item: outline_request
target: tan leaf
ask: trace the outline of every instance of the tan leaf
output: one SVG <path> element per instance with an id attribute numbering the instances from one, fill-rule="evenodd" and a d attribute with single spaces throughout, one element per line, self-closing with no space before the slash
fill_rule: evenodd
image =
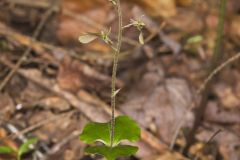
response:
<path id="1" fill-rule="evenodd" d="M 143 34 L 144 33 L 140 32 L 139 37 L 139 43 L 143 45 L 144 43 L 144 39 Z"/>
<path id="2" fill-rule="evenodd" d="M 80 35 L 78 39 L 81 43 L 85 43 L 83 44 L 89 43 L 93 41 L 98 38 L 96 35 L 88 34 L 83 34 L 85 35 Z"/>

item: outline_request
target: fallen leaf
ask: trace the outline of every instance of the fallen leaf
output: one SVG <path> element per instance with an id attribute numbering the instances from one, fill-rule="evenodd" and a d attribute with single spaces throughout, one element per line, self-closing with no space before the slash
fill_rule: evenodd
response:
<path id="1" fill-rule="evenodd" d="M 151 128 L 150 124 L 156 124 L 157 131 L 155 134 L 159 135 L 160 139 L 168 144 L 171 140 L 176 126 L 183 115 L 187 117 L 187 121 L 191 123 L 192 115 L 189 111 L 186 115 L 185 112 L 191 100 L 191 93 L 187 84 L 183 79 L 173 78 L 166 79 L 165 83 L 163 83 L 163 77 L 158 73 L 162 70 L 160 66 L 155 64 L 149 63 L 148 65 L 149 69 L 139 80 L 130 92 L 128 92 L 126 96 L 128 97 L 126 101 L 120 108 L 126 114 L 130 115 L 144 127 L 149 129 Z M 163 85 L 166 84 L 166 86 Z"/>
<path id="2" fill-rule="evenodd" d="M 219 85 L 215 85 L 214 89 L 221 102 L 226 109 L 233 109 L 239 106 L 240 105 L 240 101 L 236 94 L 234 93 L 232 88 L 229 86 L 222 84 L 217 84 Z"/>
<path id="3" fill-rule="evenodd" d="M 169 151 L 165 152 L 165 153 L 161 155 L 157 155 L 149 157 L 143 158 L 143 160 L 189 160 L 189 159 L 184 157 L 184 156 L 179 153 L 175 152 L 167 152 Z"/>
<path id="4" fill-rule="evenodd" d="M 80 61 L 72 59 L 71 57 L 67 56 L 66 56 L 60 66 L 57 78 L 60 87 L 69 91 L 76 92 L 80 89 L 92 89 L 99 92 L 99 91 L 108 90 L 111 83 L 111 79 L 110 77 L 99 72 L 94 69 L 86 64 L 80 62 Z M 116 81 L 119 88 L 122 87 L 122 83 L 120 81 Z"/>
<path id="5" fill-rule="evenodd" d="M 203 29 L 204 25 L 203 21 L 202 20 L 197 13 L 193 12 L 189 10 L 181 10 L 177 15 L 168 19 L 167 20 L 168 24 L 175 28 L 176 28 L 184 32 L 189 34 L 190 33 L 194 33 L 199 32 Z M 189 27 L 190 26 L 192 27 Z"/>
<path id="6" fill-rule="evenodd" d="M 166 18 L 169 17 L 176 15 L 177 11 L 176 12 L 176 7 L 175 0 L 136 0 L 132 0 L 141 6 L 144 10 L 146 10 L 149 15 L 154 16 L 161 16 Z"/>
<path id="7" fill-rule="evenodd" d="M 180 6 L 186 7 L 191 5 L 193 2 L 192 0 L 176 0 L 176 3 Z"/>
<path id="8" fill-rule="evenodd" d="M 210 102 L 208 105 L 208 106 L 205 113 L 205 119 L 210 122 L 213 122 L 223 124 L 238 124 L 240 123 L 240 119 L 239 112 L 235 111 L 227 111 L 221 108 L 214 102 Z"/>

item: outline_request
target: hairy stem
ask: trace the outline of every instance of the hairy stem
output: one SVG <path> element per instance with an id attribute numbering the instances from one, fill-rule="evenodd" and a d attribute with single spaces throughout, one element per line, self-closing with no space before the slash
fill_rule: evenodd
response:
<path id="1" fill-rule="evenodd" d="M 117 46 L 116 50 L 114 50 L 113 64 L 112 73 L 112 80 L 111 89 L 112 87 L 111 94 L 111 109 L 112 111 L 111 118 L 110 136 L 111 148 L 113 145 L 115 130 L 115 116 L 116 100 L 116 96 L 115 91 L 116 93 L 116 87 L 117 71 L 119 56 L 121 48 L 122 42 L 122 31 L 123 33 L 122 24 L 122 16 L 121 5 L 120 0 L 116 0 L 117 5 L 116 6 L 118 17 L 118 31 Z"/>

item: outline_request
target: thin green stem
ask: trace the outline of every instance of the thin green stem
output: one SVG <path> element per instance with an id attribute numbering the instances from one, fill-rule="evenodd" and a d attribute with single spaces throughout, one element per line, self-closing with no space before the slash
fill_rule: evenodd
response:
<path id="1" fill-rule="evenodd" d="M 219 20 L 217 28 L 217 35 L 215 43 L 214 51 L 212 60 L 211 65 L 209 72 L 211 73 L 217 66 L 219 63 L 219 59 L 222 58 L 222 55 L 220 50 L 222 49 L 222 44 L 224 32 L 224 26 L 225 18 L 226 6 L 227 0 L 222 0 L 220 1 L 219 16 Z"/>
<path id="2" fill-rule="evenodd" d="M 116 0 L 116 6 L 118 17 L 118 31 L 117 46 L 116 50 L 114 50 L 113 64 L 112 73 L 112 80 L 111 89 L 112 87 L 111 94 L 111 111 L 112 109 L 111 120 L 110 137 L 111 148 L 113 145 L 115 130 L 115 116 L 116 100 L 116 96 L 115 91 L 116 93 L 116 87 L 117 71 L 119 56 L 121 48 L 122 42 L 122 31 L 123 33 L 122 24 L 122 16 L 121 5 L 120 0 Z"/>

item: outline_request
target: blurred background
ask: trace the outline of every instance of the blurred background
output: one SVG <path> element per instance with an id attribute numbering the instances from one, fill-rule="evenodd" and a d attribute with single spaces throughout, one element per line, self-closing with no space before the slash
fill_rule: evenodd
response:
<path id="1" fill-rule="evenodd" d="M 212 65 L 219 15 L 220 0 L 205 1 L 201 0 L 121 0 L 124 25 L 130 24 L 130 19 L 141 19 L 146 25 L 143 30 L 145 45 L 140 45 L 138 41 L 139 31 L 134 28 L 128 28 L 124 30 L 123 46 L 121 51 L 117 84 L 117 88 L 121 88 L 117 98 L 117 113 L 128 115 L 137 121 L 142 129 L 142 140 L 136 145 L 140 148 L 137 155 L 120 160 L 183 160 L 187 159 L 210 160 L 240 160 L 240 67 L 238 58 L 240 47 L 240 4 L 238 0 L 227 1 L 223 41 L 220 48 L 218 64 L 224 63 L 231 57 L 235 56 L 235 60 L 225 66 L 209 85 L 204 85 L 205 80 L 209 74 L 209 69 Z M 117 17 L 111 3 L 107 0 L 0 0 L 0 7 L 0 145 L 6 145 L 16 149 L 27 139 L 35 137 L 39 140 L 34 151 L 24 155 L 23 160 L 37 159 L 62 160 L 100 160 L 102 156 L 92 156 L 84 154 L 84 149 L 87 145 L 78 139 L 84 125 L 90 121 L 105 122 L 109 120 L 110 110 L 110 95 L 112 60 L 113 55 L 110 47 L 100 40 L 84 45 L 78 43 L 78 38 L 82 33 L 107 31 L 111 26 L 111 33 L 110 37 L 115 43 L 117 36 Z M 7 160 L 16 159 L 15 155 L 0 155 L 0 160 Z"/>

